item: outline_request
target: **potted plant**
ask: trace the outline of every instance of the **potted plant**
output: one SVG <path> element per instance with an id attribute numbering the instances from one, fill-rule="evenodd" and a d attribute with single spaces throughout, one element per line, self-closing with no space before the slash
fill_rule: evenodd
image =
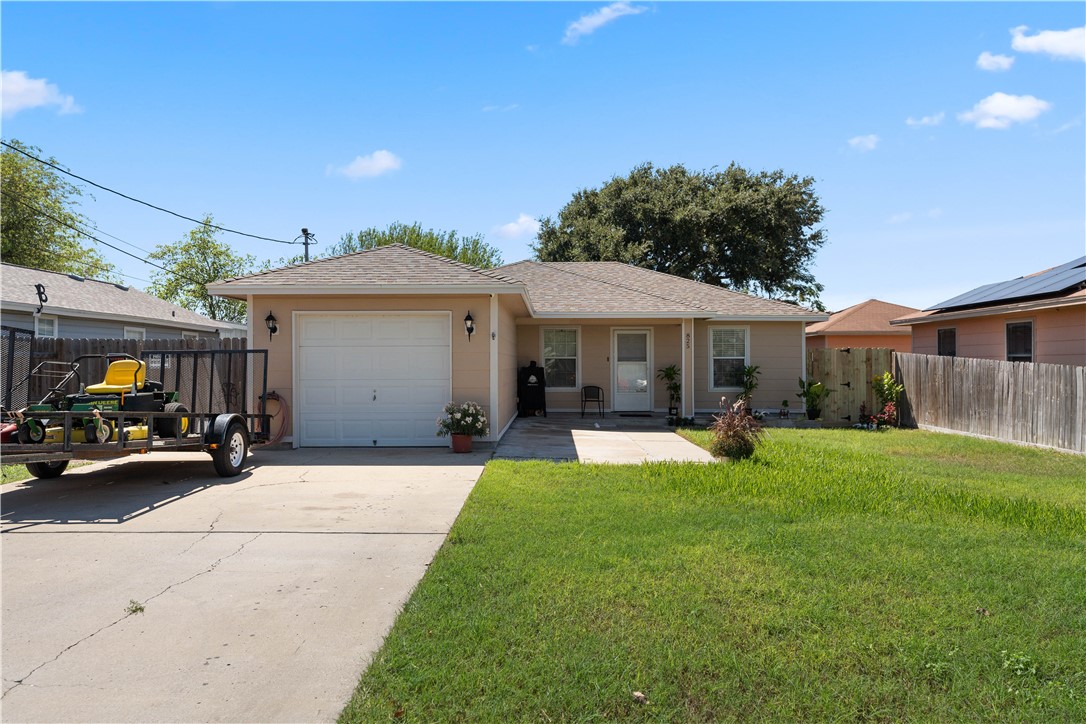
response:
<path id="1" fill-rule="evenodd" d="M 472 437 L 477 436 L 485 436 L 489 434 L 489 425 L 485 414 L 479 404 L 474 402 L 457 403 L 449 402 L 444 408 L 444 415 L 437 419 L 438 430 L 437 436 L 451 436 L 453 451 L 459 453 L 466 453 L 472 451 Z"/>
<path id="2" fill-rule="evenodd" d="M 668 423 L 673 425 L 678 423 L 679 415 L 679 405 L 681 401 L 681 370 L 675 365 L 670 365 L 658 370 L 657 379 L 666 382 L 665 386 L 669 396 Z"/>
<path id="3" fill-rule="evenodd" d="M 822 405 L 826 398 L 831 392 L 823 383 L 799 378 L 799 393 L 796 395 L 804 401 L 808 420 L 817 420 L 821 415 L 822 409 Z"/>
<path id="4" fill-rule="evenodd" d="M 782 400 L 781 405 L 779 412 L 779 418 L 784 419 L 788 419 L 790 414 L 789 403 L 787 399 Z"/>
<path id="5" fill-rule="evenodd" d="M 753 393 L 758 387 L 758 377 L 760 370 L 760 366 L 754 365 L 745 365 L 742 371 L 743 376 L 742 383 L 742 392 L 738 398 L 744 402 L 745 407 L 745 411 L 748 415 L 752 413 L 752 397 Z"/>

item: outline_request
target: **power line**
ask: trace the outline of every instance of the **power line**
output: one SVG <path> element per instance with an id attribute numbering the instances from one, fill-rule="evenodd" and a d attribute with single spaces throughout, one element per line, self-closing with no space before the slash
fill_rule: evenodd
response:
<path id="1" fill-rule="evenodd" d="M 0 141 L 3 146 L 40 163 L 93 186 L 121 197 L 188 221 L 203 225 L 216 230 L 256 239 L 295 246 L 296 241 L 288 241 L 255 235 L 230 229 L 180 214 L 133 197 L 89 180 L 50 162 L 37 157 L 5 141 Z"/>
<path id="2" fill-rule="evenodd" d="M 0 189 L 0 194 L 8 197 L 27 208 L 68 228 L 94 241 L 163 271 L 195 284 L 203 286 L 203 283 L 178 272 L 166 268 L 111 244 L 107 243 L 83 230 L 76 227 L 24 201 L 16 194 Z"/>

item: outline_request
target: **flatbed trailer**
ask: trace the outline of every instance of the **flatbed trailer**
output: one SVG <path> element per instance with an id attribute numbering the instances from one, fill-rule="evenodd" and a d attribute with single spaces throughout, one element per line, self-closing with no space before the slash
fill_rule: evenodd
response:
<path id="1" fill-rule="evenodd" d="M 181 412 L 122 410 L 22 410 L 8 413 L 14 423 L 36 418 L 46 424 L 51 433 L 47 440 L 40 442 L 13 442 L 0 444 L 0 456 L 5 464 L 25 464 L 34 477 L 51 478 L 61 475 L 71 460 L 105 460 L 164 451 L 209 453 L 218 475 L 229 477 L 240 474 L 250 447 L 268 442 L 272 417 L 266 413 L 266 350 L 145 351 L 141 358 L 148 364 L 147 375 L 179 395 L 188 408 Z M 109 442 L 86 442 L 86 430 L 75 424 L 90 417 L 108 421 L 112 430 Z M 165 420 L 173 424 L 163 426 L 176 432 L 169 437 L 155 434 Z M 248 410 L 251 391 L 255 394 L 255 411 Z"/>

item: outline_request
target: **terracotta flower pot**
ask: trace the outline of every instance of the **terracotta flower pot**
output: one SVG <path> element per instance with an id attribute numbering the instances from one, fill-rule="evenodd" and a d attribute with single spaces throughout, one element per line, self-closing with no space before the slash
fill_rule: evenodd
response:
<path id="1" fill-rule="evenodd" d="M 452 448 L 455 453 L 470 453 L 472 450 L 472 436 L 467 434 L 454 434 L 451 435 L 452 441 Z"/>

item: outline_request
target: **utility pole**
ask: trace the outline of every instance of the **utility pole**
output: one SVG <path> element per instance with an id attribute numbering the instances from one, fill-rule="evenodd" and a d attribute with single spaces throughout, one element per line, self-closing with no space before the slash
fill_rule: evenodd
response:
<path id="1" fill-rule="evenodd" d="M 302 228 L 301 230 L 303 238 L 304 250 L 304 258 L 305 262 L 309 262 L 309 245 L 316 242 L 313 241 L 314 235 L 310 233 L 307 228 Z"/>

